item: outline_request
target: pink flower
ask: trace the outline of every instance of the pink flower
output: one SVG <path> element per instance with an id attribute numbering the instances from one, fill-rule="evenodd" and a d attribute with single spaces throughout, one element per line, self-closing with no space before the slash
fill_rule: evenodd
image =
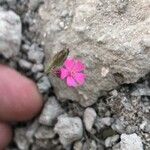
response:
<path id="1" fill-rule="evenodd" d="M 86 75 L 84 74 L 85 66 L 81 61 L 74 59 L 67 59 L 64 63 L 63 67 L 60 70 L 60 78 L 63 80 L 65 80 L 68 86 L 75 87 L 83 85 L 85 82 Z"/>

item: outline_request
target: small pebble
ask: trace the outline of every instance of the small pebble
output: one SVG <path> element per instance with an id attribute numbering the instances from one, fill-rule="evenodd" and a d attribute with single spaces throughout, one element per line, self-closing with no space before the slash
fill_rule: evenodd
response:
<path id="1" fill-rule="evenodd" d="M 34 136 L 36 132 L 37 128 L 38 130 L 39 124 L 37 120 L 36 120 L 30 124 L 29 125 L 26 130 L 26 136 L 29 142 L 32 143 L 34 142 Z"/>
<path id="2" fill-rule="evenodd" d="M 52 128 L 50 127 L 44 126 L 40 126 L 42 127 L 39 127 L 35 134 L 35 138 L 38 139 L 45 139 L 43 140 L 47 139 L 51 139 L 54 138 L 55 134 Z"/>
<path id="3" fill-rule="evenodd" d="M 44 66 L 41 64 L 35 64 L 31 67 L 33 68 L 31 69 L 33 73 L 35 73 L 40 72 L 44 70 Z"/>
<path id="4" fill-rule="evenodd" d="M 150 133 L 150 120 L 145 120 L 141 123 L 140 127 L 142 131 L 143 130 L 145 132 Z"/>
<path id="5" fill-rule="evenodd" d="M 65 18 L 69 13 L 67 10 L 63 10 L 60 16 Z"/>
<path id="6" fill-rule="evenodd" d="M 112 150 L 120 150 L 120 143 L 118 143 L 112 147 Z"/>
<path id="7" fill-rule="evenodd" d="M 41 4 L 43 3 L 43 0 L 30 0 L 29 3 L 29 8 L 31 11 L 35 11 L 40 5 Z"/>
<path id="8" fill-rule="evenodd" d="M 26 53 L 29 51 L 30 47 L 28 44 L 23 44 L 21 48 L 22 51 Z"/>
<path id="9" fill-rule="evenodd" d="M 60 22 L 59 25 L 62 29 L 66 26 L 65 25 L 64 22 Z"/>
<path id="10" fill-rule="evenodd" d="M 73 150 L 83 150 L 83 145 L 81 141 L 76 141 L 73 146 Z"/>
<path id="11" fill-rule="evenodd" d="M 97 145 L 95 141 L 93 139 L 90 144 L 90 150 L 97 150 Z"/>
<path id="12" fill-rule="evenodd" d="M 62 115 L 58 117 L 58 121 L 55 126 L 54 130 L 57 134 L 58 133 L 60 141 L 64 147 L 65 147 L 71 144 L 76 141 L 81 139 L 83 135 L 83 127 L 81 119 L 78 117 L 69 117 L 66 115 Z"/>
<path id="13" fill-rule="evenodd" d="M 33 50 L 29 50 L 28 55 L 28 59 L 34 63 L 35 63 L 39 64 L 43 62 L 44 58 L 44 52 L 40 51 Z"/>
<path id="14" fill-rule="evenodd" d="M 124 133 L 125 132 L 125 128 L 123 123 L 120 119 L 116 119 L 115 121 L 111 126 L 113 130 L 118 132 L 119 133 Z"/>
<path id="15" fill-rule="evenodd" d="M 43 76 L 42 79 L 41 77 L 37 84 L 38 87 L 41 93 L 46 93 L 51 87 L 50 81 L 49 80 L 47 76 Z"/>
<path id="16" fill-rule="evenodd" d="M 28 142 L 28 138 L 27 140 L 25 133 L 26 135 L 26 129 L 24 128 L 17 128 L 15 131 L 15 135 L 14 140 L 20 150 L 28 150 L 30 145 L 29 140 Z"/>
<path id="17" fill-rule="evenodd" d="M 104 117 L 106 118 L 101 118 L 101 123 L 107 126 L 111 126 L 111 125 L 114 121 L 114 119 L 109 117 Z"/>
<path id="18" fill-rule="evenodd" d="M 119 135 L 114 135 L 114 136 L 106 138 L 105 142 L 105 146 L 108 147 L 112 147 L 119 139 Z"/>
<path id="19" fill-rule="evenodd" d="M 11 11 L 12 10 L 7 11 L 3 9 L 0 9 L 0 56 L 1 54 L 4 58 L 8 59 L 18 55 L 20 50 L 21 40 L 22 34 L 21 29 L 22 31 L 22 26 L 20 16 L 18 16 L 15 12 Z"/>
<path id="20" fill-rule="evenodd" d="M 90 132 L 92 129 L 94 123 L 97 115 L 94 109 L 89 107 L 89 108 L 86 109 L 84 113 L 84 117 L 83 118 L 86 129 L 86 130 Z"/>
<path id="21" fill-rule="evenodd" d="M 23 59 L 20 59 L 18 63 L 21 68 L 25 70 L 30 70 L 32 66 L 32 63 L 29 62 Z"/>
<path id="22" fill-rule="evenodd" d="M 60 105 L 56 99 L 55 97 L 50 97 L 46 103 L 45 104 L 42 112 L 39 119 L 39 122 L 44 125 L 52 126 L 54 122 L 57 118 L 57 117 L 63 113 L 64 112 Z"/>
<path id="23" fill-rule="evenodd" d="M 38 80 L 44 76 L 44 74 L 40 72 L 39 72 L 35 74 L 34 77 L 37 81 Z"/>

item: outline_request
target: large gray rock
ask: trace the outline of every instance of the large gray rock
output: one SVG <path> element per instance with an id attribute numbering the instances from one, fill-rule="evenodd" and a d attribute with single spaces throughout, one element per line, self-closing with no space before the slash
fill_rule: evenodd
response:
<path id="1" fill-rule="evenodd" d="M 22 35 L 21 32 L 22 28 L 21 24 L 20 17 L 12 11 L 6 11 L 0 8 L 0 54 L 4 56 L 4 57 L 8 59 L 8 58 L 13 57 L 17 55 L 20 49 L 21 39 Z"/>
<path id="2" fill-rule="evenodd" d="M 55 77 L 50 78 L 54 87 L 57 97 L 63 100 L 70 99 L 79 103 L 84 106 L 88 106 L 96 102 L 97 98 L 102 95 L 103 91 L 109 90 L 123 83 L 132 83 L 137 81 L 141 77 L 148 73 L 150 69 L 150 19 L 150 8 L 149 10 L 150 0 L 131 0 L 133 1 L 125 0 L 76 0 L 62 1 L 64 0 L 56 1 L 50 1 L 46 0 L 44 5 L 40 8 L 39 13 L 41 20 L 39 20 L 39 27 L 41 34 L 40 40 L 45 46 L 47 54 L 47 59 L 52 58 L 55 53 L 61 50 L 66 46 L 71 49 L 70 56 L 78 57 L 82 59 L 85 63 L 87 67 L 86 73 L 88 77 L 86 83 L 83 87 L 74 89 L 69 88 L 60 80 Z"/>

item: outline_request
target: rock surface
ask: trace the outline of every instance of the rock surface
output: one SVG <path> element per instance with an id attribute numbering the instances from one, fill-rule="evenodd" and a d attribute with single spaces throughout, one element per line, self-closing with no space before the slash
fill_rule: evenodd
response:
<path id="1" fill-rule="evenodd" d="M 87 66 L 87 74 L 88 78 L 85 86 L 73 90 L 66 87 L 64 83 L 56 78 L 52 78 L 52 83 L 55 89 L 57 96 L 62 100 L 70 99 L 79 103 L 84 106 L 89 106 L 96 102 L 97 98 L 102 95 L 103 91 L 107 91 L 123 83 L 132 83 L 137 81 L 141 77 L 149 72 L 150 64 L 150 8 L 149 10 L 150 0 L 134 0 L 130 1 L 126 0 L 114 0 L 110 1 L 106 0 L 70 0 L 68 1 L 45 1 L 45 4 L 40 7 L 39 12 L 41 19 L 39 22 L 39 27 L 41 34 L 40 41 L 45 44 L 47 55 L 47 59 L 52 58 L 55 53 L 63 49 L 65 46 L 71 48 L 70 56 L 81 58 Z"/>
<path id="2" fill-rule="evenodd" d="M 18 55 L 19 51 L 20 51 L 20 47 L 22 34 L 21 32 L 22 28 L 20 17 L 15 13 L 12 11 L 7 11 L 3 10 L 0 6 L 0 55 L 3 55 L 5 58 L 10 59 L 8 58 L 13 57 L 17 55 Z"/>
<path id="3" fill-rule="evenodd" d="M 55 126 L 54 131 L 59 134 L 60 142 L 64 145 L 62 146 L 66 147 L 74 142 L 82 138 L 83 132 L 83 127 L 81 119 L 78 117 L 69 117 L 65 115 L 62 115 L 58 117 L 58 121 Z"/>

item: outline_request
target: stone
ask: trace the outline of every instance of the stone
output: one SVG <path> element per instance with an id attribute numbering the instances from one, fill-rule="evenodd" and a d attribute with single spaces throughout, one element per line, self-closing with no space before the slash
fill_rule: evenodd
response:
<path id="1" fill-rule="evenodd" d="M 21 150 L 28 150 L 30 145 L 30 144 L 28 140 L 28 138 L 27 140 L 25 133 L 26 135 L 26 129 L 24 128 L 17 128 L 15 131 L 15 133 L 14 140 L 17 145 L 17 147 Z"/>
<path id="2" fill-rule="evenodd" d="M 38 9 L 39 6 L 41 6 L 39 5 L 43 3 L 43 0 L 30 0 L 29 3 L 29 7 L 31 11 L 36 11 L 34 10 Z"/>
<path id="3" fill-rule="evenodd" d="M 63 17 L 65 17 L 70 14 L 69 13 L 67 10 L 63 10 L 60 16 Z"/>
<path id="4" fill-rule="evenodd" d="M 20 59 L 18 62 L 19 66 L 23 69 L 26 70 L 30 70 L 32 66 L 32 63 L 29 62 L 23 59 Z"/>
<path id="5" fill-rule="evenodd" d="M 150 96 L 150 89 L 148 85 L 146 84 L 138 84 L 136 87 L 136 89 L 132 91 L 131 95 L 134 96 Z"/>
<path id="6" fill-rule="evenodd" d="M 32 72 L 35 73 L 40 72 L 44 70 L 44 66 L 41 64 L 34 64 L 32 67 Z"/>
<path id="7" fill-rule="evenodd" d="M 73 150 L 83 150 L 83 145 L 81 141 L 76 141 L 73 146 Z"/>
<path id="8" fill-rule="evenodd" d="M 114 121 L 114 119 L 110 117 L 104 117 L 106 118 L 101 118 L 101 123 L 105 125 L 106 126 L 111 126 L 111 125 Z"/>
<path id="9" fill-rule="evenodd" d="M 97 145 L 95 141 L 93 139 L 90 144 L 90 150 L 97 150 Z"/>
<path id="10" fill-rule="evenodd" d="M 111 147 L 115 144 L 116 144 L 119 139 L 119 135 L 114 135 L 114 136 L 106 138 L 105 141 L 105 146 L 107 147 Z"/>
<path id="11" fill-rule="evenodd" d="M 6 11 L 0 8 L 0 55 L 2 55 L 7 59 L 17 56 L 20 50 L 21 39 L 22 35 L 22 27 L 20 18 L 17 14 L 12 11 Z"/>
<path id="12" fill-rule="evenodd" d="M 28 59 L 34 63 L 39 64 L 43 63 L 43 62 L 45 55 L 42 48 L 41 48 L 35 43 L 33 44 L 32 44 L 27 54 L 28 55 Z"/>
<path id="13" fill-rule="evenodd" d="M 56 121 L 57 117 L 63 113 L 64 111 L 61 107 L 59 103 L 58 102 L 55 97 L 50 97 L 46 103 L 45 104 L 42 112 L 39 118 L 39 122 L 44 125 L 51 126 L 53 125 L 54 121 Z"/>
<path id="14" fill-rule="evenodd" d="M 36 80 L 40 80 L 42 77 L 43 75 L 44 77 L 44 73 L 39 72 L 35 74 L 35 78 Z M 43 90 L 40 92 L 44 91 L 43 92 L 48 90 L 46 89 L 47 90 Z M 41 87 L 42 89 L 42 86 Z M 40 87 L 39 88 L 40 90 Z"/>
<path id="15" fill-rule="evenodd" d="M 129 2 L 129 0 L 117 0 L 117 5 L 116 5 L 119 13 L 125 13 L 126 10 Z"/>
<path id="16" fill-rule="evenodd" d="M 94 109 L 89 107 L 90 108 L 86 108 L 86 110 L 84 112 L 84 117 L 83 118 L 86 130 L 90 132 L 92 129 L 94 123 L 97 115 Z"/>
<path id="17" fill-rule="evenodd" d="M 76 141 L 81 139 L 83 135 L 83 127 L 81 119 L 78 117 L 69 117 L 66 115 L 62 115 L 58 117 L 58 121 L 55 126 L 54 130 L 59 136 L 60 141 L 64 147 L 65 147 L 71 144 Z"/>
<path id="18" fill-rule="evenodd" d="M 55 134 L 52 128 L 50 127 L 44 126 L 40 126 L 37 130 L 35 134 L 35 138 L 38 139 L 50 139 L 54 138 Z"/>
<path id="19" fill-rule="evenodd" d="M 0 5 L 1 3 L 4 4 L 2 3 L 7 1 L 6 0 L 0 0 Z"/>
<path id="20" fill-rule="evenodd" d="M 28 44 L 23 44 L 21 48 L 21 52 L 22 50 L 25 54 L 26 53 L 29 51 L 30 47 Z"/>
<path id="21" fill-rule="evenodd" d="M 44 77 L 40 78 L 37 84 L 38 87 L 41 93 L 46 93 L 51 87 L 50 81 L 49 80 L 47 76 L 42 76 Z"/>
<path id="22" fill-rule="evenodd" d="M 39 12 L 40 17 L 38 23 L 40 33 L 39 40 L 45 45 L 46 59 L 47 63 L 56 53 L 66 47 L 70 47 L 70 53 L 69 57 L 73 57 L 80 58 L 86 65 L 87 80 L 85 85 L 75 89 L 69 88 L 60 80 L 55 77 L 51 77 L 51 82 L 54 87 L 54 90 L 58 98 L 63 101 L 69 99 L 79 103 L 85 107 L 89 106 L 95 103 L 99 97 L 103 95 L 104 91 L 109 91 L 124 83 L 134 83 L 149 72 L 150 64 L 150 49 L 149 45 L 150 37 L 150 11 L 149 7 L 150 1 L 136 0 L 131 1 L 127 0 L 113 0 L 109 1 L 95 0 L 77 0 L 76 2 L 73 0 L 68 1 L 56 1 L 58 2 L 45 1 L 45 4 L 40 7 Z M 63 30 L 53 30 L 53 27 L 56 27 L 56 20 L 61 21 L 68 21 L 67 29 Z M 65 18 L 60 17 L 62 12 L 67 9 L 69 11 L 74 11 L 69 21 L 66 16 Z M 54 8 L 60 8 L 57 10 Z"/>
<path id="23" fill-rule="evenodd" d="M 138 134 L 133 133 L 135 134 L 126 135 L 128 134 L 123 134 L 121 135 L 120 150 L 144 150 L 143 147 L 143 145 L 140 137 L 138 136 L 136 135 Z"/>
<path id="24" fill-rule="evenodd" d="M 28 55 L 28 59 L 34 63 L 37 63 L 38 64 L 43 62 L 44 57 L 44 53 L 41 51 L 29 50 Z"/>
<path id="25" fill-rule="evenodd" d="M 150 133 L 150 120 L 144 119 L 146 120 L 143 120 L 140 126 L 140 129 L 144 131 L 145 132 Z"/>
<path id="26" fill-rule="evenodd" d="M 120 143 L 118 143 L 112 147 L 112 150 L 120 150 Z"/>
<path id="27" fill-rule="evenodd" d="M 37 119 L 30 124 L 28 126 L 26 130 L 26 134 L 25 132 L 26 137 L 30 143 L 33 143 L 34 141 L 34 136 L 39 126 L 38 120 Z"/>
<path id="28" fill-rule="evenodd" d="M 95 126 L 98 131 L 99 131 L 110 126 L 111 126 L 114 121 L 114 119 L 110 117 L 101 118 L 97 117 L 95 122 Z"/>
<path id="29" fill-rule="evenodd" d="M 14 10 L 16 7 L 17 0 L 6 0 L 10 8 Z"/>
<path id="30" fill-rule="evenodd" d="M 101 142 L 98 142 L 96 144 L 96 141 L 91 139 L 87 139 L 84 143 L 82 149 L 83 150 L 104 150 L 103 145 L 102 147 L 99 143 Z M 96 140 L 98 141 L 98 139 Z"/>
<path id="31" fill-rule="evenodd" d="M 125 127 L 124 122 L 119 119 L 116 119 L 112 125 L 111 126 L 111 127 L 113 130 L 118 132 L 119 133 L 124 133 L 125 131 Z"/>

